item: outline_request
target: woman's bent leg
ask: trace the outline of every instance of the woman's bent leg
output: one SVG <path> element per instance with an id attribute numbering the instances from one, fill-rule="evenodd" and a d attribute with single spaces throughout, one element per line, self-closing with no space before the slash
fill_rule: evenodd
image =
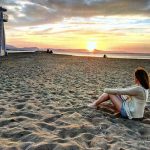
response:
<path id="1" fill-rule="evenodd" d="M 106 93 L 103 93 L 98 99 L 91 104 L 87 105 L 90 107 L 94 107 L 95 108 L 102 103 L 106 101 L 111 100 L 112 104 L 113 103 L 117 110 L 118 111 L 120 112 L 122 105 L 122 103 L 120 99 L 118 99 L 120 98 L 115 95 L 110 94 Z"/>
<path id="2" fill-rule="evenodd" d="M 109 94 L 110 99 L 118 111 L 120 112 L 122 106 L 122 102 L 119 98 L 119 97 L 115 95 Z"/>
<path id="3" fill-rule="evenodd" d="M 106 101 L 109 100 L 109 94 L 105 93 L 104 93 L 94 102 L 95 106 L 97 106 Z"/>
<path id="4" fill-rule="evenodd" d="M 103 102 L 109 100 L 109 95 L 107 93 L 103 93 L 98 99 L 91 104 L 88 105 L 88 106 L 93 108 L 97 108 L 97 106 L 101 104 Z"/>

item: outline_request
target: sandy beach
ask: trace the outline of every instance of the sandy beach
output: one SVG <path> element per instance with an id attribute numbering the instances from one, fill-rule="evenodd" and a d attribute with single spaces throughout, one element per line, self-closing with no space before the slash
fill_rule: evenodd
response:
<path id="1" fill-rule="evenodd" d="M 150 144 L 150 106 L 147 106 L 145 112 L 143 120 L 139 121 L 123 119 L 119 116 L 115 116 L 113 112 L 108 110 L 104 107 L 97 110 L 88 108 L 87 104 L 97 99 L 105 87 L 125 87 L 134 84 L 134 71 L 136 67 L 141 66 L 145 68 L 150 74 L 150 60 L 111 59 L 72 56 L 60 55 L 52 55 L 45 53 L 32 53 L 28 54 L 11 54 L 7 57 L 0 58 L 0 150 L 81 150 L 145 150 L 149 150 Z"/>

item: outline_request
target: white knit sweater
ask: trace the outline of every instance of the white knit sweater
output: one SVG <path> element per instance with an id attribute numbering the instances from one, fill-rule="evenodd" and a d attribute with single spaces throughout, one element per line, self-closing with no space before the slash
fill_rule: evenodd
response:
<path id="1" fill-rule="evenodd" d="M 129 97 L 130 98 L 125 101 L 125 109 L 129 119 L 136 118 L 143 118 L 145 106 L 146 104 L 147 99 L 148 101 L 148 90 L 144 89 L 142 86 L 136 85 L 131 87 L 125 88 L 116 88 L 118 89 L 105 88 L 104 91 L 106 93 L 117 95 L 128 95 Z"/>

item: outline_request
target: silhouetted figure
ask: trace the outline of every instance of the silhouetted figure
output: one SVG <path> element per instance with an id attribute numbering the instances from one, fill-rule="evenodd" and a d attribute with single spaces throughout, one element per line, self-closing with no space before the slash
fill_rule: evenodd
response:
<path id="1" fill-rule="evenodd" d="M 106 54 L 104 54 L 103 58 L 107 58 Z"/>
<path id="2" fill-rule="evenodd" d="M 53 54 L 53 51 L 49 49 L 48 48 L 46 52 L 50 54 Z"/>
<path id="3" fill-rule="evenodd" d="M 49 49 L 48 48 L 46 52 L 49 53 Z"/>
<path id="4" fill-rule="evenodd" d="M 53 54 L 53 51 L 52 50 L 48 53 Z"/>

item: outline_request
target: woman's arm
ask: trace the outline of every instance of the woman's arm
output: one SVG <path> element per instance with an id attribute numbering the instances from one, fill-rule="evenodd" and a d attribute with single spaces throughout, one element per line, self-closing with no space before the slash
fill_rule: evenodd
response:
<path id="1" fill-rule="evenodd" d="M 104 91 L 105 93 L 112 94 L 125 95 L 134 96 L 138 95 L 140 91 L 140 87 L 136 86 L 135 87 L 123 88 L 115 88 L 117 89 L 105 88 Z"/>

